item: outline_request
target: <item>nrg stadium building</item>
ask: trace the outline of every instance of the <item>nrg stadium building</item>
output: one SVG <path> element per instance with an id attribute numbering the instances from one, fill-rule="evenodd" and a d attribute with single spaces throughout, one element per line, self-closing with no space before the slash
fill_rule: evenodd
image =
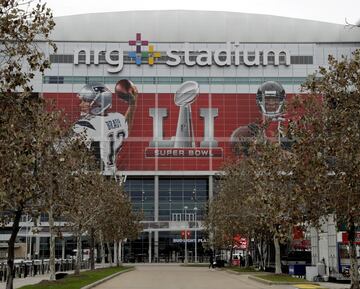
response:
<path id="1" fill-rule="evenodd" d="M 216 193 L 215 179 L 223 164 L 234 156 L 232 143 L 238 132 L 248 128 L 250 124 L 266 118 L 266 104 L 259 105 L 256 96 L 259 86 L 265 82 L 276 81 L 286 90 L 281 102 L 300 91 L 300 85 L 320 66 L 326 66 L 329 53 L 339 59 L 342 55 L 349 57 L 360 45 L 360 29 L 348 29 L 342 25 L 274 16 L 224 12 L 188 11 L 130 11 L 124 12 L 96 13 L 55 18 L 56 26 L 51 36 L 58 48 L 56 53 L 50 52 L 43 42 L 38 43 L 51 59 L 52 67 L 42 75 L 37 75 L 33 82 L 34 90 L 55 102 L 75 123 L 80 117 L 79 99 L 77 95 L 86 84 L 103 85 L 112 92 L 110 111 L 125 115 L 130 104 L 115 95 L 115 85 L 122 79 L 130 80 L 139 92 L 131 124 L 127 124 L 118 146 L 119 152 L 116 156 L 116 174 L 122 177 L 127 191 L 135 209 L 144 212 L 144 229 L 139 239 L 124 244 L 123 257 L 125 261 L 154 262 L 180 262 L 184 255 L 184 244 L 180 233 L 186 229 L 190 230 L 188 243 L 189 261 L 201 260 L 205 255 L 202 223 L 207 203 Z M 47 257 L 49 238 L 44 215 L 39 233 L 31 237 L 33 255 Z M 70 254 L 74 245 L 71 237 L 66 237 L 64 242 L 57 245 L 57 253 L 59 257 Z M 25 237 L 25 228 L 18 234 Z M 4 241 L 7 234 L 1 234 Z"/>

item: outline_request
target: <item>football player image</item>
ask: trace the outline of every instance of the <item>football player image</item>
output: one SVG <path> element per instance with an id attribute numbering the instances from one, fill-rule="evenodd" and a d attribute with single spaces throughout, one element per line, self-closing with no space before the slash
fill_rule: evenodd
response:
<path id="1" fill-rule="evenodd" d="M 124 116 L 118 112 L 108 112 L 112 105 L 112 93 L 103 83 L 89 83 L 84 86 L 77 95 L 80 100 L 80 108 L 81 118 L 74 124 L 73 131 L 77 134 L 83 134 L 87 146 L 95 155 L 100 165 L 100 167 L 104 175 L 114 175 L 116 172 L 116 158 L 122 147 L 124 141 L 128 136 L 131 129 L 135 111 L 137 98 L 137 88 L 131 83 L 130 87 L 121 87 L 122 94 L 126 94 L 126 102 L 130 104 Z M 118 87 L 119 81 L 116 86 L 115 91 Z"/>
<path id="2" fill-rule="evenodd" d="M 285 91 L 281 84 L 273 81 L 267 81 L 261 85 L 258 89 L 256 96 L 256 101 L 258 105 L 263 116 L 270 118 L 275 118 L 281 115 L 283 111 L 284 104 L 285 98 Z"/>
<path id="3" fill-rule="evenodd" d="M 260 85 L 256 94 L 256 102 L 263 117 L 262 121 L 264 126 L 266 124 L 267 128 L 264 137 L 272 140 L 277 133 L 279 142 L 285 139 L 282 132 L 281 123 L 284 119 L 282 116 L 286 94 L 284 89 L 281 84 L 273 81 L 267 81 Z M 250 143 L 255 136 L 259 133 L 261 125 L 253 123 L 246 126 L 241 126 L 234 130 L 230 138 L 231 145 L 235 154 L 247 153 Z"/>

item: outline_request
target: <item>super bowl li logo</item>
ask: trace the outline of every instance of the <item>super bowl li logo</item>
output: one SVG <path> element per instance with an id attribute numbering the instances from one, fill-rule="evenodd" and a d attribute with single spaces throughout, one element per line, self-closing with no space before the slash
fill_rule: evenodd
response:
<path id="1" fill-rule="evenodd" d="M 168 158 L 184 157 L 195 158 L 222 157 L 223 153 L 222 148 L 218 147 L 218 143 L 214 137 L 214 121 L 218 114 L 218 108 L 200 108 L 200 116 L 204 122 L 204 130 L 203 135 L 198 148 L 196 145 L 192 120 L 191 105 L 196 99 L 199 93 L 199 84 L 193 81 L 187 81 L 181 85 L 174 95 L 174 102 L 179 108 L 179 115 L 177 124 L 176 135 L 167 140 L 163 139 L 163 123 L 168 113 L 166 108 L 151 108 L 149 114 L 153 119 L 153 138 L 145 152 L 145 156 L 149 158 L 157 157 Z"/>

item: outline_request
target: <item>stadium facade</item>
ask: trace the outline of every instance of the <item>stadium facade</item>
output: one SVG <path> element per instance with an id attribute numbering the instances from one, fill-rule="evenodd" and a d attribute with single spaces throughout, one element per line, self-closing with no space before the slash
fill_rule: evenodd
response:
<path id="1" fill-rule="evenodd" d="M 225 162 L 233 157 L 232 138 L 236 130 L 263 119 L 262 112 L 256 101 L 256 93 L 260 85 L 267 81 L 276 81 L 282 85 L 288 98 L 300 92 L 300 85 L 321 66 L 326 66 L 329 55 L 350 57 L 352 52 L 360 46 L 360 31 L 335 24 L 273 16 L 224 12 L 188 11 L 132 11 L 127 12 L 96 13 L 55 18 L 56 27 L 52 37 L 58 48 L 57 53 L 49 52 L 47 47 L 41 42 L 52 63 L 51 69 L 47 70 L 44 75 L 37 75 L 33 83 L 35 91 L 54 101 L 74 122 L 80 118 L 79 100 L 76 95 L 86 83 L 103 83 L 114 93 L 115 84 L 121 79 L 129 79 L 135 84 L 139 91 L 132 127 L 116 159 L 116 173 L 125 180 L 125 187 L 135 208 L 144 213 L 144 230 L 139 240 L 125 244 L 124 253 L 125 260 L 179 262 L 184 255 L 181 231 L 189 228 L 189 260 L 195 257 L 195 241 L 199 260 L 203 254 L 203 220 L 207 202 L 216 193 L 214 180 Z M 32 238 L 38 255 L 46 254 L 47 234 L 44 219 L 42 232 Z M 113 94 L 111 111 L 124 114 L 129 105 Z M 178 95 L 182 89 L 195 90 L 195 94 L 188 103 Z M 182 132 L 185 137 L 183 142 L 178 140 Z"/>

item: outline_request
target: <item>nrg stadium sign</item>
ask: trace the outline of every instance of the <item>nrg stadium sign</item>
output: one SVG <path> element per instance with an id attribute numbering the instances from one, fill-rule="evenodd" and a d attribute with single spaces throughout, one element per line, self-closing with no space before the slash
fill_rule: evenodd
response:
<path id="1" fill-rule="evenodd" d="M 281 65 L 289 66 L 291 63 L 290 51 L 284 49 L 250 50 L 241 49 L 237 42 L 227 42 L 225 47 L 219 49 L 211 50 L 207 48 L 203 48 L 191 50 L 189 43 L 185 43 L 181 49 L 171 49 L 161 52 L 155 51 L 154 46 L 146 40 L 141 40 L 141 33 L 136 33 L 136 40 L 129 40 L 129 46 L 135 46 L 135 51 L 128 51 L 127 56 L 139 66 L 144 63 L 144 59 L 151 66 L 155 64 L 157 59 L 164 56 L 166 60 L 165 64 L 171 67 L 175 67 L 183 63 L 187 66 L 194 66 L 196 65 L 201 67 L 210 66 L 214 64 L 221 67 L 231 66 L 232 65 L 237 66 L 244 65 L 250 67 L 254 66 Z M 85 55 L 85 60 L 84 64 L 89 65 L 99 65 L 100 55 L 104 55 L 105 63 L 111 66 L 106 70 L 110 73 L 118 73 L 123 69 L 124 63 L 124 51 L 120 49 L 115 49 L 109 50 L 103 49 L 91 50 L 88 48 L 79 48 L 74 51 L 74 64 L 77 65 L 81 64 L 79 60 L 79 55 Z M 93 61 L 90 60 L 93 54 Z M 283 60 L 280 61 L 281 56 Z M 271 58 L 271 62 L 268 60 Z M 147 48 L 147 50 L 142 49 Z"/>

